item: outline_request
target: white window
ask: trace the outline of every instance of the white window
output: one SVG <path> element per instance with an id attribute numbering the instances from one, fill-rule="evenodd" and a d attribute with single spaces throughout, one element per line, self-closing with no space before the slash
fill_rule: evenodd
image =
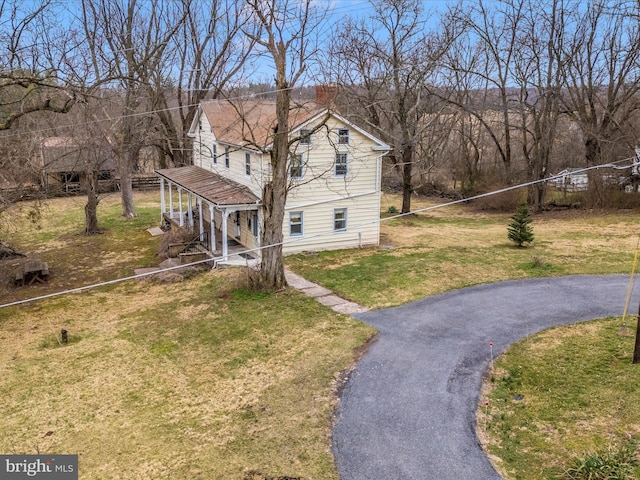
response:
<path id="1" fill-rule="evenodd" d="M 303 158 L 302 154 L 291 154 L 290 159 L 290 169 L 289 174 L 292 179 L 302 179 L 304 175 L 304 169 Z"/>
<path id="2" fill-rule="evenodd" d="M 300 132 L 300 142 L 298 142 L 302 145 L 310 145 L 311 143 L 311 131 L 307 129 L 301 129 Z"/>
<path id="3" fill-rule="evenodd" d="M 349 144 L 349 129 L 345 128 L 340 128 L 342 129 L 338 129 L 338 144 Z"/>
<path id="4" fill-rule="evenodd" d="M 213 143 L 212 148 L 212 163 L 213 165 L 217 164 L 217 144 Z"/>
<path id="5" fill-rule="evenodd" d="M 299 236 L 303 235 L 303 212 L 290 212 L 289 218 L 290 230 L 290 236 Z"/>
<path id="6" fill-rule="evenodd" d="M 336 155 L 335 162 L 334 173 L 336 177 L 346 177 L 348 172 L 348 155 L 345 153 L 337 153 Z"/>
<path id="7" fill-rule="evenodd" d="M 340 208 L 338 209 L 334 209 L 334 231 L 338 232 L 347 231 L 347 208 Z"/>
<path id="8" fill-rule="evenodd" d="M 245 174 L 248 176 L 252 175 L 251 174 L 251 160 L 250 153 L 246 152 L 245 153 Z"/>
<path id="9" fill-rule="evenodd" d="M 229 147 L 227 146 L 225 146 L 225 167 L 228 168 L 230 167 L 230 160 Z"/>

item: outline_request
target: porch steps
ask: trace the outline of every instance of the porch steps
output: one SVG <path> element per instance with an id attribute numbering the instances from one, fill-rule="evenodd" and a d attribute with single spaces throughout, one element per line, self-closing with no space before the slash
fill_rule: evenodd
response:
<path id="1" fill-rule="evenodd" d="M 214 256 L 208 249 L 203 246 L 199 244 L 194 244 L 184 251 L 178 254 L 178 257 L 180 261 L 180 264 L 186 264 L 208 259 L 209 258 L 214 258 Z"/>

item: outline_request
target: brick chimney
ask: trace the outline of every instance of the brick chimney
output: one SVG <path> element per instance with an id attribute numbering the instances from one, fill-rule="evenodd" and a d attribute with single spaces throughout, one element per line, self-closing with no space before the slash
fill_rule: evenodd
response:
<path id="1" fill-rule="evenodd" d="M 335 99 L 337 95 L 337 86 L 334 84 L 327 84 L 325 85 L 316 85 L 315 89 L 316 91 L 316 102 L 323 105 L 327 106 L 331 106 L 335 103 Z"/>

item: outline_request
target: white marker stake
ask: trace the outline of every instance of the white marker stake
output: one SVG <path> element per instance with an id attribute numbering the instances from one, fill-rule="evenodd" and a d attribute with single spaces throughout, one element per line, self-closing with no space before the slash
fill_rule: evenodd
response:
<path id="1" fill-rule="evenodd" d="M 491 370 L 493 373 L 494 368 L 493 355 L 493 344 L 491 341 L 489 344 L 490 349 L 491 363 Z"/>

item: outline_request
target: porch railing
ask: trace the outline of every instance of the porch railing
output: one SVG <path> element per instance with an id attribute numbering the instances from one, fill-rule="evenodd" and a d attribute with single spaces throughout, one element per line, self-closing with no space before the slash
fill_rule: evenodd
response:
<path id="1" fill-rule="evenodd" d="M 183 253 L 188 253 L 197 252 L 199 247 L 203 247 L 207 250 L 209 250 L 209 236 L 208 232 L 204 232 L 199 234 L 189 242 L 186 243 L 184 248 Z"/>

